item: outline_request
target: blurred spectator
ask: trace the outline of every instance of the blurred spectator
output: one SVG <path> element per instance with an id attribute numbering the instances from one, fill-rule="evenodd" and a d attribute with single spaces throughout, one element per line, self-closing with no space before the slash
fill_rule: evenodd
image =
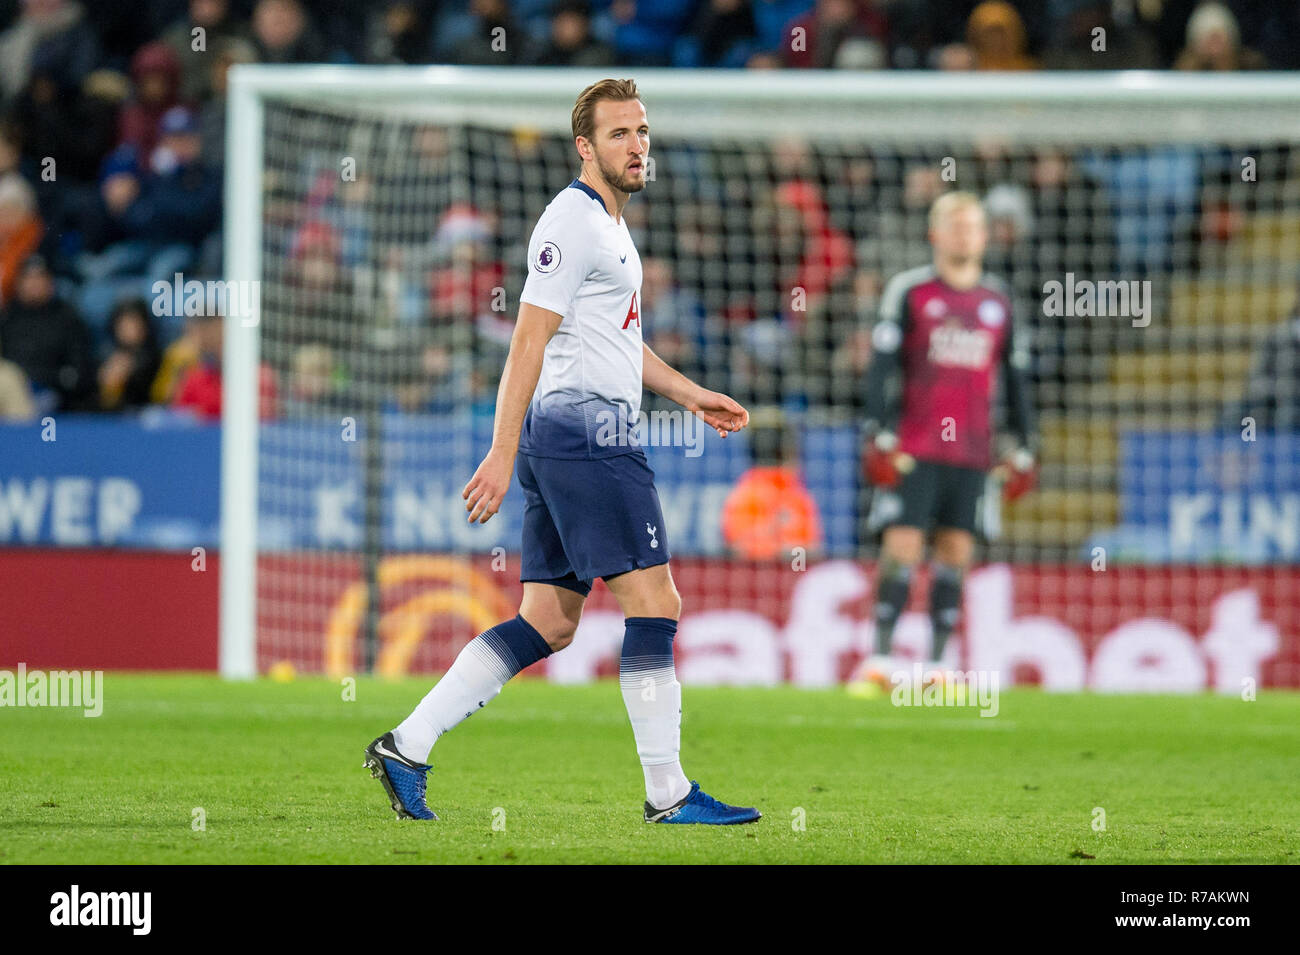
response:
<path id="1" fill-rule="evenodd" d="M 917 69 L 927 66 L 938 68 L 939 51 L 946 45 L 951 45 L 958 39 L 971 3 L 967 0 L 963 10 L 947 0 L 892 0 L 888 4 L 890 54 L 890 65 L 899 69 Z"/>
<path id="2" fill-rule="evenodd" d="M 756 70 L 778 70 L 785 67 L 781 57 L 778 53 L 767 51 L 760 51 L 749 57 L 745 64 L 745 69 Z"/>
<path id="3" fill-rule="evenodd" d="M 726 359 L 719 351 L 718 334 L 708 335 L 703 306 L 696 296 L 680 287 L 675 281 L 671 261 L 665 258 L 648 256 L 642 259 L 642 280 L 639 302 L 639 309 L 647 344 L 666 362 L 689 377 L 698 378 L 704 373 L 705 363 L 711 361 L 716 367 Z"/>
<path id="4" fill-rule="evenodd" d="M 293 352 L 288 385 L 282 408 L 285 417 L 298 418 L 335 414 L 344 408 L 340 371 L 333 350 L 324 344 L 314 343 L 301 346 Z"/>
<path id="5" fill-rule="evenodd" d="M 81 4 L 65 0 L 23 0 L 21 13 L 17 21 L 0 36 L 0 91 L 7 102 L 27 86 L 33 69 L 39 65 L 59 88 L 76 89 L 96 65 L 100 56 L 98 40 L 93 28 L 85 21 L 85 12 Z"/>
<path id="6" fill-rule="evenodd" d="M 1188 71 L 1232 71 L 1264 69 L 1266 65 L 1259 53 L 1241 46 L 1238 23 L 1228 7 L 1219 2 L 1208 2 L 1198 7 L 1188 21 L 1186 31 L 1186 45 L 1174 64 L 1174 69 Z"/>
<path id="7" fill-rule="evenodd" d="M 15 363 L 29 379 L 36 393 L 38 412 L 88 410 L 93 408 L 95 383 L 90 334 L 74 309 L 56 297 L 53 276 L 42 256 L 33 255 L 23 263 L 18 279 L 14 298 L 0 313 L 0 357 Z"/>
<path id="8" fill-rule="evenodd" d="M 757 50 L 757 28 L 754 17 L 752 0 L 705 0 L 690 29 L 678 42 L 674 55 L 674 65 L 686 67 L 726 68 L 743 67 Z"/>
<path id="9" fill-rule="evenodd" d="M 86 283 L 81 300 L 82 309 L 95 329 L 103 328 L 112 304 L 124 294 L 146 294 L 137 286 L 161 279 L 168 280 L 191 266 L 202 244 L 218 225 L 221 213 L 222 181 L 220 173 L 203 165 L 201 136 L 194 115 L 181 106 L 167 112 L 160 125 L 162 135 L 147 174 L 139 169 L 132 155 L 120 151 L 109 165 L 102 191 L 110 222 L 121 239 L 98 255 L 82 257 L 80 268 Z"/>
<path id="10" fill-rule="evenodd" d="M 178 392 L 181 382 L 199 359 L 200 319 L 193 316 L 186 319 L 182 334 L 173 340 L 163 351 L 159 368 L 150 388 L 150 403 L 160 405 L 170 405 Z"/>
<path id="11" fill-rule="evenodd" d="M 13 297 L 22 263 L 39 248 L 45 233 L 44 226 L 38 213 L 34 189 L 17 173 L 11 172 L 0 176 L 0 306 L 9 303 Z"/>
<path id="12" fill-rule="evenodd" d="M 502 66 L 526 62 L 533 56 L 532 44 L 525 30 L 517 25 L 511 13 L 510 4 L 504 0 L 470 0 L 468 11 L 448 18 L 444 23 L 437 49 L 438 62 L 466 65 L 495 65 Z"/>
<path id="13" fill-rule="evenodd" d="M 828 370 L 834 381 L 844 383 L 842 401 L 857 412 L 864 410 L 864 400 L 866 395 L 865 378 L 872 356 L 871 333 L 878 316 L 879 299 L 882 289 L 882 277 L 876 269 L 861 268 L 855 273 L 852 284 L 853 296 L 853 314 L 844 336 L 833 349 Z"/>
<path id="14" fill-rule="evenodd" d="M 199 316 L 193 326 L 198 350 L 198 360 L 184 375 L 172 403 L 173 408 L 189 411 L 203 421 L 219 421 L 222 413 L 222 359 L 224 318 L 219 315 Z M 259 415 L 264 420 L 276 417 L 277 399 L 273 372 L 264 362 L 259 369 Z"/>
<path id="15" fill-rule="evenodd" d="M 329 345 L 343 361 L 349 358 L 347 351 L 357 345 L 360 317 L 356 311 L 354 300 L 357 270 L 342 267 L 342 240 L 337 229 L 327 222 L 312 218 L 294 230 L 281 265 L 283 271 L 279 279 L 266 289 L 262 303 L 268 334 L 276 336 L 290 348 L 318 342 Z M 312 335 L 303 323 L 289 322 L 293 315 L 314 314 L 329 317 L 329 321 L 321 323 L 318 334 Z M 373 310 L 367 307 L 366 320 L 374 320 Z M 427 284 L 423 299 L 427 304 Z"/>
<path id="16" fill-rule="evenodd" d="M 651 335 L 670 330 L 682 335 L 693 352 L 705 345 L 704 324 L 704 309 L 698 298 L 678 285 L 674 277 L 671 259 L 648 256 L 642 259 L 642 278 L 639 310 L 643 325 Z"/>
<path id="17" fill-rule="evenodd" d="M 1116 5 L 1110 0 L 1082 0 L 1059 19 L 1050 48 L 1044 55 L 1044 66 L 1049 69 L 1071 70 L 1124 69 L 1154 69 L 1160 66 L 1160 51 L 1155 39 L 1140 20 L 1126 12 L 1122 21 L 1114 15 Z M 1104 41 L 1104 48 L 1099 50 L 1094 48 L 1098 40 Z"/>
<path id="18" fill-rule="evenodd" d="M 187 108 L 177 107 L 165 114 L 161 122 L 158 146 L 149 158 L 150 168 L 140 196 L 130 207 L 126 218 L 129 230 L 160 243 L 175 242 L 197 245 L 216 225 L 220 219 L 221 179 L 203 165 L 201 132 L 196 118 Z"/>
<path id="19" fill-rule="evenodd" d="M 144 163 L 157 144 L 162 116 L 179 101 L 180 77 L 180 62 L 172 48 L 160 41 L 143 46 L 131 59 L 131 73 L 133 88 L 133 97 L 122 109 L 119 120 L 118 146 L 131 146 Z"/>
<path id="20" fill-rule="evenodd" d="M 144 44 L 156 38 L 184 12 L 185 0 L 147 0 L 141 3 L 117 3 L 100 0 L 80 0 L 85 10 L 85 19 L 97 35 L 101 49 L 100 66 L 120 71 L 124 74 L 132 53 Z"/>
<path id="21" fill-rule="evenodd" d="M 98 247 L 104 240 L 104 223 L 95 183 L 103 156 L 110 151 L 117 136 L 117 112 L 127 89 L 121 75 L 99 69 L 86 78 L 83 90 L 59 88 L 52 77 L 38 70 L 16 103 L 12 115 L 46 229 L 45 248 L 57 272 L 67 271 L 62 265 L 89 246 Z"/>
<path id="22" fill-rule="evenodd" d="M 591 27 L 590 4 L 587 0 L 560 0 L 555 6 L 550 20 L 548 41 L 535 55 L 532 65 L 566 67 L 594 67 L 611 65 L 614 61 L 613 52 L 610 47 L 593 36 Z"/>
<path id="23" fill-rule="evenodd" d="M 221 365 L 223 341 L 223 319 L 218 315 L 201 315 L 193 324 L 197 349 L 197 361 L 187 369 L 181 379 L 172 402 L 172 407 L 189 410 L 203 420 L 219 420 L 221 415 Z"/>
<path id="24" fill-rule="evenodd" d="M 1109 199 L 1098 182 L 1084 173 L 1065 150 L 1043 147 L 1035 152 L 1029 174 L 1029 185 L 1032 195 L 1032 220 L 1036 226 L 1035 259 L 1039 272 L 1059 275 L 1069 271 L 1110 274 L 1113 269 L 1113 245 L 1114 225 L 1109 214 Z M 1040 288 L 1045 276 L 1030 279 L 1035 288 Z"/>
<path id="25" fill-rule="evenodd" d="M 21 368 L 13 362 L 0 359 L 0 422 L 18 423 L 33 420 L 37 415 L 36 405 L 27 379 Z"/>
<path id="26" fill-rule="evenodd" d="M 783 47 L 786 62 L 790 67 L 819 69 L 838 68 L 873 69 L 887 65 L 884 42 L 887 30 L 886 17 L 872 0 L 818 0 L 814 9 L 791 23 L 788 32 L 796 31 Z"/>
<path id="27" fill-rule="evenodd" d="M 247 30 L 231 12 L 229 0 L 189 0 L 187 15 L 170 26 L 159 39 L 175 52 L 180 68 L 180 99 L 191 104 L 201 103 L 212 94 L 212 54 L 228 41 L 247 37 Z"/>
<path id="28" fill-rule="evenodd" d="M 20 131 L 24 153 L 38 170 L 47 159 L 54 159 L 53 173 L 61 185 L 71 179 L 87 185 L 94 182 L 102 158 L 113 146 L 117 132 L 116 114 L 118 102 L 97 73 L 86 78 L 87 95 L 80 86 L 64 87 L 55 74 L 38 65 L 32 72 L 31 80 L 14 103 L 12 117 Z"/>
<path id="29" fill-rule="evenodd" d="M 431 26 L 426 5 L 415 0 L 387 0 L 370 18 L 366 58 L 368 62 L 380 64 L 423 64 L 431 61 Z"/>
<path id="30" fill-rule="evenodd" d="M 1279 3 L 1274 0 L 1233 0 L 1231 7 L 1243 31 L 1242 42 L 1260 52 L 1271 70 L 1300 70 L 1300 3 Z"/>
<path id="31" fill-rule="evenodd" d="M 991 258 L 996 258 L 996 249 L 1010 250 L 1028 240 L 1034 230 L 1034 219 L 1030 194 L 1024 187 L 1016 183 L 999 183 L 989 190 L 983 202 L 988 220 Z"/>
<path id="32" fill-rule="evenodd" d="M 116 411 L 133 409 L 151 404 L 151 387 L 161 365 L 161 353 L 154 324 L 145 300 L 136 299 L 118 303 L 109 318 L 109 334 L 112 350 L 99 369 L 100 407 L 105 410 Z"/>
<path id="33" fill-rule="evenodd" d="M 808 182 L 790 181 L 777 188 L 774 198 L 778 208 L 778 230 L 797 230 L 801 249 L 796 269 L 782 277 L 785 315 L 799 324 L 807 313 L 817 310 L 834 283 L 847 277 L 854 265 L 854 251 L 852 242 L 848 235 L 830 224 L 828 211 L 820 189 Z M 802 309 L 793 304 L 791 291 L 803 291 Z"/>
<path id="34" fill-rule="evenodd" d="M 486 218 L 466 204 L 453 204 L 442 217 L 435 238 L 435 253 L 440 263 L 430 274 L 431 307 L 432 319 L 436 322 L 473 321 L 481 316 L 492 316 L 496 289 L 504 287 L 505 265 L 492 256 L 490 247 L 491 229 Z"/>
<path id="35" fill-rule="evenodd" d="M 1172 144 L 1110 155 L 1085 155 L 1079 162 L 1089 175 L 1104 186 L 1109 198 L 1109 214 L 1114 227 L 1114 236 L 1107 238 L 1107 245 L 1114 250 L 1114 265 L 1117 272 L 1146 276 L 1172 267 L 1179 239 L 1194 232 L 1198 221 L 1197 207 L 1201 193 L 1202 152 L 1191 145 Z"/>
<path id="36" fill-rule="evenodd" d="M 721 520 L 724 540 L 733 555 L 747 560 L 772 560 L 786 556 L 801 547 L 805 557 L 819 552 L 823 546 L 822 527 L 816 503 L 803 480 L 798 463 L 798 444 L 795 430 L 778 410 L 758 408 L 752 413 L 749 433 L 754 465 L 743 474 L 724 501 Z"/>
<path id="37" fill-rule="evenodd" d="M 320 62 L 346 64 L 360 62 L 365 57 L 368 21 L 372 8 L 384 0 L 298 0 L 306 11 L 325 52 Z M 435 7 L 440 3 L 463 2 L 463 0 L 418 0 L 426 6 Z"/>
<path id="38" fill-rule="evenodd" d="M 397 361 L 396 382 L 390 407 L 394 410 L 416 414 L 446 414 L 466 405 L 471 399 L 471 386 L 463 370 L 458 371 L 456 350 L 449 347 L 444 338 L 431 340 L 408 342 Z M 469 358 L 461 351 L 461 359 Z"/>
<path id="39" fill-rule="evenodd" d="M 326 44 L 312 24 L 300 0 L 258 0 L 252 15 L 251 30 L 260 60 L 267 63 L 319 63 L 328 60 Z"/>
<path id="40" fill-rule="evenodd" d="M 226 96 L 229 70 L 233 65 L 256 62 L 256 50 L 249 40 L 230 38 L 223 41 L 215 50 L 210 61 L 210 96 L 203 104 L 199 114 L 202 148 L 202 162 L 213 170 L 223 168 L 225 156 L 225 129 L 227 106 Z"/>
<path id="41" fill-rule="evenodd" d="M 1023 20 L 1012 4 L 1003 0 L 986 0 L 973 9 L 967 24 L 967 43 L 974 52 L 977 70 L 990 71 L 1018 71 L 1039 69 L 1039 64 L 1026 53 L 1027 37 Z"/>
<path id="42" fill-rule="evenodd" d="M 23 150 L 23 142 L 20 128 L 14 121 L 0 120 L 0 177 L 12 172 L 21 174 L 21 167 L 24 159 Z"/>
<path id="43" fill-rule="evenodd" d="M 751 0 L 751 10 L 755 25 L 759 49 L 773 52 L 779 56 L 781 51 L 788 49 L 791 41 L 790 29 L 795 21 L 811 10 L 815 4 L 815 0 Z"/>
<path id="44" fill-rule="evenodd" d="M 619 63 L 634 66 L 669 66 L 674 42 L 689 22 L 696 6 L 695 0 L 614 0 L 609 7 L 608 14 L 613 24 L 614 45 Z"/>
<path id="45" fill-rule="evenodd" d="M 1059 273 L 1049 272 L 1041 276 L 1037 275 L 1033 263 L 1045 244 L 1037 234 L 1038 223 L 1035 218 L 1033 198 L 1030 190 L 1016 182 L 1003 181 L 995 184 L 984 194 L 982 202 L 988 226 L 988 239 L 984 260 L 985 271 L 1006 280 L 1013 288 L 1013 296 L 1037 302 L 1041 297 L 1041 283 L 1050 278 L 1060 278 Z M 1026 324 L 1038 329 L 1040 315 L 1030 314 Z M 1079 265 L 1088 274 L 1094 274 L 1092 262 L 1084 262 Z M 1050 347 L 1056 342 L 1050 339 L 1046 344 Z"/>
<path id="46" fill-rule="evenodd" d="M 1251 417 L 1257 430 L 1300 432 L 1300 299 L 1289 318 L 1271 333 L 1257 348 L 1242 400 L 1229 408 L 1224 424 L 1228 429 L 1237 430 L 1243 427 L 1242 418 Z"/>
<path id="47" fill-rule="evenodd" d="M 964 43 L 951 43 L 940 47 L 935 53 L 933 65 L 935 69 L 942 71 L 973 71 L 978 67 L 974 51 Z"/>

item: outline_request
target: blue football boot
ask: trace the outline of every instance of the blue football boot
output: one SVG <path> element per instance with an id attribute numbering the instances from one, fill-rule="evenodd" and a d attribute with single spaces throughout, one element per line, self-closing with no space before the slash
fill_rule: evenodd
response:
<path id="1" fill-rule="evenodd" d="M 735 807 L 720 802 L 702 791 L 698 783 L 692 779 L 690 792 L 674 805 L 662 810 L 656 809 L 647 801 L 644 808 L 644 820 L 648 823 L 730 825 L 754 822 L 761 818 L 761 813 L 756 808 Z"/>
<path id="2" fill-rule="evenodd" d="M 371 776 L 380 780 L 399 819 L 434 820 L 438 818 L 428 807 L 425 799 L 427 775 L 432 766 L 414 762 L 401 755 L 397 750 L 392 732 L 388 732 L 379 737 L 366 747 L 364 767 L 371 769 Z"/>

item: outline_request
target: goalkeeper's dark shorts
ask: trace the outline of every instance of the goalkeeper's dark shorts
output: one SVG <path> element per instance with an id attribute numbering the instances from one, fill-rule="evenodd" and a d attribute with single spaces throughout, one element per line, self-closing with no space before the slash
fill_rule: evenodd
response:
<path id="1" fill-rule="evenodd" d="M 917 461 L 913 469 L 903 476 L 897 487 L 875 489 L 867 525 L 874 534 L 894 526 L 916 527 L 927 533 L 936 528 L 948 528 L 966 531 L 982 538 L 995 535 L 988 535 L 986 510 L 997 502 L 987 500 L 988 473 L 983 470 L 927 461 Z"/>

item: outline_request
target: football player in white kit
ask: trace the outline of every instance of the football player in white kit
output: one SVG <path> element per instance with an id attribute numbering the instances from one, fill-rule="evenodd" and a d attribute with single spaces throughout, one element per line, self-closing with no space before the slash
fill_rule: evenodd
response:
<path id="1" fill-rule="evenodd" d="M 631 195 L 645 188 L 649 145 L 648 119 L 634 81 L 610 79 L 584 89 L 572 113 L 572 132 L 582 164 L 580 175 L 551 201 L 534 228 L 528 251 L 529 272 L 498 394 L 492 447 L 463 491 L 470 522 L 486 522 L 498 511 L 516 468 L 526 501 L 522 541 L 523 597 L 518 616 L 477 636 L 405 721 L 366 747 L 366 764 L 383 783 L 395 812 L 402 818 L 436 819 L 426 804 L 427 761 L 435 740 L 495 697 L 512 675 L 571 643 L 594 578 L 604 578 L 626 617 L 619 678 L 646 784 L 643 818 L 652 823 L 737 824 L 760 819 L 757 809 L 730 806 L 713 799 L 684 774 L 679 761 L 681 688 L 674 675 L 673 642 L 682 605 L 670 573 L 668 544 L 654 478 L 635 432 L 643 386 L 684 406 L 724 437 L 748 424 L 748 412 L 727 395 L 706 390 L 665 364 L 643 342 L 638 299 L 642 266 L 622 213 Z"/>

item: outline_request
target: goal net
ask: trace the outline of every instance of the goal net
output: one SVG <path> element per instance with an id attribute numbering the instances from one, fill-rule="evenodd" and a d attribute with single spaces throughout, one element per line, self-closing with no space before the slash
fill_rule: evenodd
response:
<path id="1" fill-rule="evenodd" d="M 1179 689 L 1300 685 L 1300 321 L 1295 308 L 1300 236 L 1300 90 L 1288 78 L 1138 74 L 1013 76 L 744 73 L 638 70 L 652 131 L 650 184 L 625 210 L 645 268 L 640 305 L 646 341 L 672 365 L 751 408 L 753 427 L 725 443 L 647 394 L 645 427 L 684 613 L 678 644 L 683 682 L 835 684 L 872 648 L 870 603 L 876 542 L 858 454 L 872 326 L 884 281 L 930 259 L 925 212 L 939 193 L 958 188 L 981 196 L 992 228 L 986 267 L 1011 286 L 1019 326 L 1029 332 L 1042 465 L 1039 489 L 1002 509 L 966 587 L 965 622 L 946 660 L 1054 688 Z M 471 636 L 516 612 L 522 499 L 517 485 L 489 525 L 467 525 L 459 492 L 490 444 L 494 398 L 523 282 L 529 231 L 545 206 L 579 171 L 568 123 L 576 93 L 600 76 L 584 71 L 238 66 L 232 73 L 226 185 L 226 277 L 259 285 L 255 313 L 227 317 L 222 482 L 222 672 L 243 677 L 284 662 L 307 672 L 396 674 L 443 669 Z M 597 584 L 574 645 L 545 664 L 551 680 L 584 680 L 613 672 L 623 623 L 606 589 Z M 927 656 L 924 573 L 894 640 L 900 653 Z"/>

